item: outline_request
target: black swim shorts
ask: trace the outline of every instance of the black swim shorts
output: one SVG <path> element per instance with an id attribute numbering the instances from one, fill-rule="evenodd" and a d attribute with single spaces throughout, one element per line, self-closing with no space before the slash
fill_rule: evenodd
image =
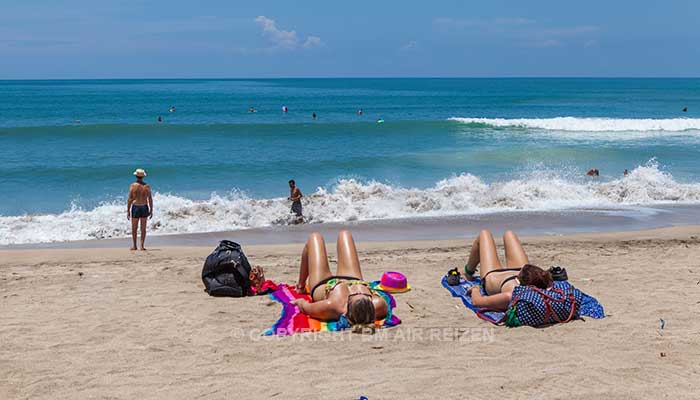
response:
<path id="1" fill-rule="evenodd" d="M 134 218 L 145 218 L 149 217 L 149 213 L 150 214 L 148 205 L 132 205 L 131 212 L 131 217 Z"/>

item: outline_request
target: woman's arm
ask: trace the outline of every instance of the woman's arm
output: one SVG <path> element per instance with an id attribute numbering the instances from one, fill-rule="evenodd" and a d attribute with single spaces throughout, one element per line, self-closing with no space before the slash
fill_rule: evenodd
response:
<path id="1" fill-rule="evenodd" d="M 468 293 L 472 296 L 472 304 L 477 307 L 488 308 L 486 309 L 503 311 L 507 310 L 509 304 L 513 293 L 501 293 L 493 295 L 482 295 L 478 287 L 473 286 Z"/>
<path id="2" fill-rule="evenodd" d="M 325 321 L 334 320 L 339 319 L 342 313 L 334 303 L 329 300 L 325 300 L 311 303 L 303 299 L 298 299 L 292 302 L 292 303 L 299 307 L 302 312 L 314 318 Z"/>
<path id="3" fill-rule="evenodd" d="M 384 299 L 385 298 L 378 296 L 373 297 L 373 302 L 375 309 L 375 319 L 380 320 L 385 319 L 388 314 L 388 305 Z"/>

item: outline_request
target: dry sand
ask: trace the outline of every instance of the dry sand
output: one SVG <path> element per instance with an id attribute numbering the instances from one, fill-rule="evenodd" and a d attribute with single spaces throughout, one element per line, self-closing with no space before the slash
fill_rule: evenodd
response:
<path id="1" fill-rule="evenodd" d="M 700 398 L 700 251 L 699 226 L 627 233 L 523 238 L 532 262 L 545 266 L 558 263 L 567 267 L 572 284 L 601 300 L 609 316 L 602 320 L 589 319 L 543 329 L 494 327 L 478 319 L 440 286 L 439 280 L 449 266 L 462 265 L 469 245 L 456 241 L 364 243 L 358 244 L 365 278 L 377 279 L 384 270 L 399 270 L 407 274 L 414 290 L 396 296 L 402 324 L 373 337 L 336 333 L 263 338 L 257 335 L 277 319 L 281 307 L 264 296 L 240 299 L 214 298 L 204 294 L 200 274 L 203 258 L 214 248 L 157 248 L 141 254 L 119 249 L 0 250 L 0 399 L 127 399 L 262 398 L 353 399 L 365 394 L 370 400 L 418 398 L 650 398 Z M 291 282 L 296 278 L 300 245 L 244 247 L 252 263 L 264 266 L 270 279 Z"/>

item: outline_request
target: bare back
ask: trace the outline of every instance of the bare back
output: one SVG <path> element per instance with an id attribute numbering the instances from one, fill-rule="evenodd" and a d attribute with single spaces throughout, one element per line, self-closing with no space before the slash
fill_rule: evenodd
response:
<path id="1" fill-rule="evenodd" d="M 151 194 L 150 186 L 148 184 L 144 183 L 135 182 L 130 185 L 129 198 L 132 204 L 137 206 L 144 205 L 148 205 Z"/>

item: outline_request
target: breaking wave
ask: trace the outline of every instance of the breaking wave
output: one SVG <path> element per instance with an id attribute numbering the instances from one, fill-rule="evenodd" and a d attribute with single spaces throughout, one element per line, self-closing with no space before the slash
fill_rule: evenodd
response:
<path id="1" fill-rule="evenodd" d="M 600 208 L 667 203 L 700 203 L 700 183 L 679 183 L 654 161 L 630 171 L 629 176 L 611 181 L 601 181 L 561 175 L 556 172 L 538 172 L 512 180 L 488 183 L 476 176 L 466 173 L 439 181 L 432 187 L 425 189 L 399 187 L 374 181 L 364 183 L 353 179 L 341 179 L 330 189 L 321 188 L 304 198 L 304 211 L 309 223 L 313 223 L 479 214 L 506 211 L 540 211 L 585 208 Z M 165 234 L 211 232 L 289 224 L 293 219 L 289 212 L 289 202 L 284 198 L 254 199 L 235 191 L 228 195 L 213 194 L 208 200 L 193 200 L 169 194 L 156 193 L 154 199 L 156 212 L 149 225 L 152 234 Z M 69 210 L 59 214 L 15 216 L 0 216 L 0 241 L 1 245 L 126 237 L 130 234 L 123 203 L 115 201 L 86 210 L 73 205 Z"/>
<path id="2" fill-rule="evenodd" d="M 621 119 L 607 118 L 585 118 L 567 117 L 545 118 L 508 119 L 500 118 L 466 118 L 452 117 L 451 120 L 467 124 L 497 127 L 514 127 L 561 131 L 584 132 L 644 132 L 657 131 L 680 132 L 695 130 L 700 130 L 700 119 L 694 118 L 648 119 L 633 119 L 625 118 Z"/>

